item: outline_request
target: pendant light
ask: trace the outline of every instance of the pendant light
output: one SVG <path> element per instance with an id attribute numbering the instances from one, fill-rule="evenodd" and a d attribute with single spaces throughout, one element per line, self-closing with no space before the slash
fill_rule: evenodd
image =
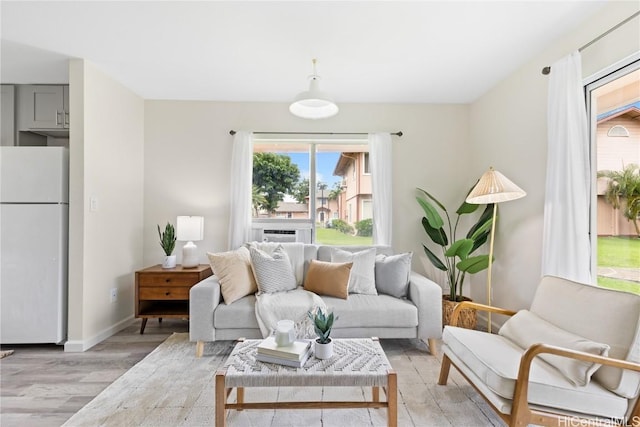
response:
<path id="1" fill-rule="evenodd" d="M 295 97 L 289 108 L 290 112 L 296 116 L 307 119 L 319 119 L 331 117 L 338 113 L 339 109 L 332 99 L 325 93 L 319 90 L 319 86 L 318 82 L 320 78 L 316 72 L 316 59 L 313 59 L 313 75 L 310 76 L 309 90 L 301 93 Z"/>

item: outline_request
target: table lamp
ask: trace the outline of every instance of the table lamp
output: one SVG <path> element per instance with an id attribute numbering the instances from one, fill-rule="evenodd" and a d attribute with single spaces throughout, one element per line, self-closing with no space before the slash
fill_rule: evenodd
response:
<path id="1" fill-rule="evenodd" d="M 177 216 L 177 233 L 176 240 L 183 241 L 187 241 L 187 243 L 183 246 L 182 267 L 187 268 L 192 268 L 199 265 L 199 257 L 197 251 L 197 246 L 192 242 L 203 240 L 203 226 L 204 218 L 201 216 Z"/>
<path id="2" fill-rule="evenodd" d="M 494 241 L 497 211 L 497 204 L 502 202 L 514 200 L 524 197 L 527 193 L 499 172 L 490 167 L 489 171 L 485 172 L 467 197 L 466 202 L 472 204 L 493 204 L 493 215 L 490 238 L 490 247 L 488 263 L 486 293 L 487 291 L 487 305 L 491 306 L 491 292 L 492 264 L 494 245 Z M 491 312 L 489 312 L 487 328 L 489 333 L 491 333 Z"/>

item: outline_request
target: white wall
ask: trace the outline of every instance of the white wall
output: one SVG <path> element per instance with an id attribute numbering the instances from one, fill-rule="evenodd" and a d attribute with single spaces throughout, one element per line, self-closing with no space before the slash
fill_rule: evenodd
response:
<path id="1" fill-rule="evenodd" d="M 493 272 L 494 305 L 517 309 L 528 308 L 541 275 L 541 254 L 547 147 L 546 107 L 548 76 L 541 75 L 541 69 L 580 47 L 631 15 L 640 8 L 638 2 L 612 2 L 569 35 L 555 42 L 533 60 L 504 80 L 470 106 L 470 152 L 472 159 L 469 174 L 479 177 L 488 166 L 493 166 L 529 193 L 526 198 L 499 205 L 501 216 L 496 234 L 495 260 Z M 625 26 L 583 51 L 583 75 L 586 77 L 640 50 L 640 24 L 637 17 Z M 486 275 L 481 273 L 472 278 L 472 297 L 482 302 L 486 300 L 485 287 Z"/>
<path id="2" fill-rule="evenodd" d="M 156 227 L 169 221 L 175 224 L 177 215 L 203 215 L 205 219 L 205 241 L 198 243 L 201 262 L 207 263 L 205 251 L 226 251 L 229 216 L 230 165 L 232 140 L 228 130 L 281 131 L 321 131 L 348 132 L 403 131 L 404 137 L 393 137 L 394 145 L 394 218 L 393 243 L 397 250 L 415 252 L 414 267 L 424 272 L 422 258 L 426 258 L 420 245 L 427 240 L 420 223 L 421 210 L 415 200 L 415 187 L 423 187 L 430 190 L 455 210 L 474 179 L 466 179 L 463 171 L 468 170 L 468 105 L 415 105 L 341 104 L 340 114 L 327 120 L 309 121 L 291 116 L 286 104 L 167 101 L 148 101 L 145 105 L 144 266 L 161 263 L 163 253 L 159 245 Z M 175 253 L 180 263 L 182 242 L 178 242 Z"/>
<path id="3" fill-rule="evenodd" d="M 132 321 L 134 312 L 134 272 L 142 263 L 143 195 L 144 101 L 129 90 L 103 73 L 89 62 L 82 60 L 72 60 L 70 64 L 70 98 L 71 118 L 70 141 L 70 209 L 69 339 L 65 346 L 65 351 L 84 351 L 117 331 Z M 109 301 L 112 288 L 117 288 L 117 303 Z M 96 198 L 98 208 L 90 211 L 90 198 Z"/>

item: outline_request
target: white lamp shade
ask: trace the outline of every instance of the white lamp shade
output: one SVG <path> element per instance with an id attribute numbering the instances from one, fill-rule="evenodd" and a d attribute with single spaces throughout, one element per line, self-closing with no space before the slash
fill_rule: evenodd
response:
<path id="1" fill-rule="evenodd" d="M 203 240 L 203 228 L 204 218 L 201 216 L 178 216 L 177 221 L 176 240 L 181 241 L 198 241 Z"/>
<path id="2" fill-rule="evenodd" d="M 301 93 L 296 97 L 290 106 L 289 109 L 292 114 L 299 117 L 309 119 L 318 119 L 327 118 L 336 115 L 340 109 L 327 94 L 319 90 L 317 77 L 313 77 L 310 82 L 309 90 Z"/>
<path id="3" fill-rule="evenodd" d="M 498 203 L 518 199 L 524 197 L 527 193 L 499 172 L 490 167 L 489 171 L 485 172 L 467 197 L 466 202 L 472 204 L 483 204 Z"/>

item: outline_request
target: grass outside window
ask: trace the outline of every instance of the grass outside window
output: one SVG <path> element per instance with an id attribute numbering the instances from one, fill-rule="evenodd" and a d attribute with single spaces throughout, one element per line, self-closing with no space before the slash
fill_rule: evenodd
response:
<path id="1" fill-rule="evenodd" d="M 614 271 L 616 268 L 623 269 L 631 269 L 640 271 L 640 239 L 633 237 L 598 237 L 598 267 L 601 269 L 610 268 Z M 597 280 L 599 286 L 607 288 L 640 294 L 640 282 L 609 277 L 599 275 Z"/>

